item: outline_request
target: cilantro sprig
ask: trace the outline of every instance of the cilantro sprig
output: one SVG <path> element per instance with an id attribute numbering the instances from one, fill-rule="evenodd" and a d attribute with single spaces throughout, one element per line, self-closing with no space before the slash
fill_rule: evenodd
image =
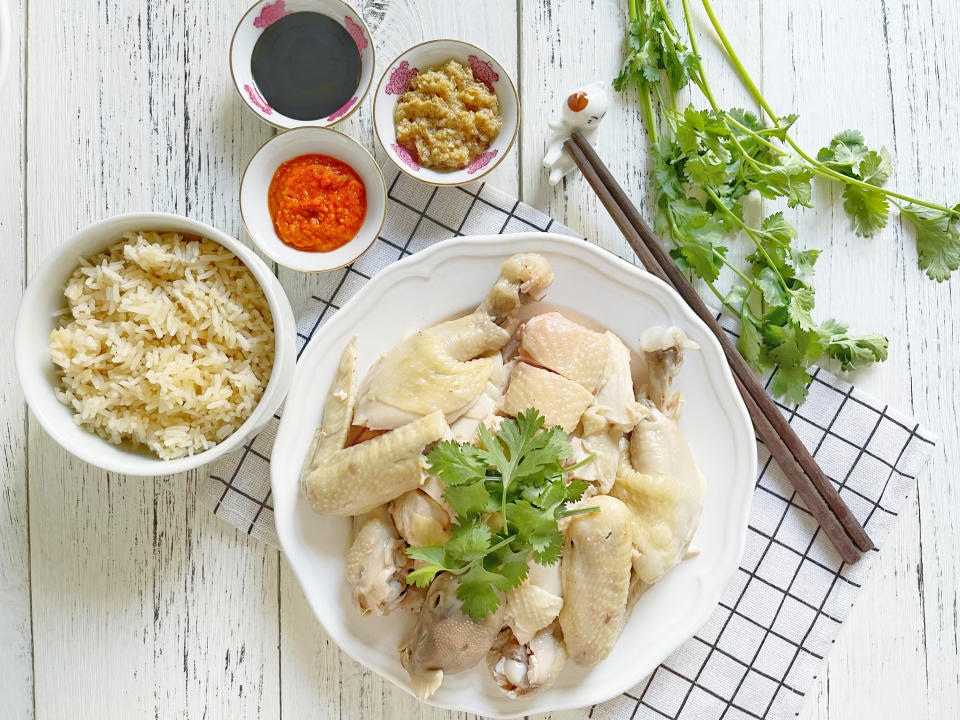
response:
<path id="1" fill-rule="evenodd" d="M 887 358 L 887 338 L 877 334 L 851 335 L 846 325 L 834 319 L 814 321 L 815 291 L 811 280 L 819 251 L 799 249 L 796 231 L 780 211 L 770 214 L 757 225 L 745 219 L 743 200 L 754 193 L 768 199 L 783 199 L 789 207 L 813 207 L 812 181 L 819 176 L 843 184 L 843 204 L 856 233 L 870 237 L 887 225 L 892 207 L 916 229 L 920 265 L 933 280 L 944 281 L 960 266 L 960 205 L 952 208 L 908 197 L 884 187 L 892 172 L 892 158 L 886 148 L 870 150 L 859 131 L 841 131 L 814 157 L 804 151 L 789 134 L 797 115 L 777 115 L 752 81 L 723 32 L 708 0 L 700 0 L 733 67 L 766 115 L 766 121 L 743 109 L 722 109 L 714 97 L 697 50 L 688 0 L 681 0 L 690 46 L 685 45 L 667 10 L 665 0 L 628 0 L 629 16 L 624 64 L 613 85 L 620 91 L 634 85 L 639 91 L 640 108 L 651 142 L 652 161 L 651 182 L 657 209 L 656 230 L 672 242 L 671 255 L 679 266 L 703 279 L 721 303 L 743 322 L 739 350 L 758 371 L 777 369 L 770 389 L 777 395 L 800 403 L 806 396 L 810 365 L 823 357 L 836 358 L 844 369 L 854 369 Z M 728 240 L 738 235 L 746 236 L 755 246 L 743 270 L 728 260 Z M 676 93 L 689 84 L 700 90 L 709 108 L 677 107 Z M 715 285 L 725 267 L 736 279 L 731 291 L 724 294 Z"/>
<path id="2" fill-rule="evenodd" d="M 408 556 L 425 564 L 409 573 L 406 582 L 422 587 L 428 586 L 439 572 L 450 572 L 458 577 L 457 593 L 465 613 L 477 619 L 496 611 L 500 603 L 499 594 L 521 584 L 528 575 L 528 558 L 542 565 L 555 565 L 562 552 L 564 537 L 557 523 L 562 517 L 597 510 L 593 508 L 565 509 L 566 503 L 580 500 L 589 483 L 578 479 L 567 481 L 566 476 L 592 460 L 592 455 L 576 465 L 564 466 L 572 452 L 568 436 L 558 427 L 544 428 L 544 418 L 534 409 L 528 409 L 513 419 L 504 420 L 496 434 L 484 425 L 479 427 L 480 446 L 446 441 L 438 443 L 427 455 L 430 471 L 445 483 L 444 497 L 455 514 L 450 537 L 443 546 L 409 547 Z"/>

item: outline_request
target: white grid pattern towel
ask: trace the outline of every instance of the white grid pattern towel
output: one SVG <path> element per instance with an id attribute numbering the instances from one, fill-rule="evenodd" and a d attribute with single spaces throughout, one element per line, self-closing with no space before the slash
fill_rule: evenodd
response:
<path id="1" fill-rule="evenodd" d="M 746 718 L 773 720 L 794 716 L 850 609 L 877 550 L 873 550 L 854 565 L 845 565 L 822 534 L 762 444 L 758 444 L 759 468 L 745 552 L 738 570 L 708 624 L 630 692 L 585 712 L 583 716 L 608 720 L 738 720 Z M 900 508 L 914 490 L 916 477 L 934 446 L 931 435 L 910 418 L 820 369 L 814 372 L 807 401 L 801 407 L 780 407 L 879 548 L 888 535 Z M 299 348 L 376 272 L 398 259 L 451 236 L 541 230 L 577 235 L 542 213 L 482 184 L 464 188 L 434 188 L 396 174 L 389 181 L 387 220 L 375 245 L 349 268 L 316 276 L 309 308 L 298 322 Z M 215 465 L 203 497 L 214 512 L 243 531 L 278 546 L 270 498 L 269 457 L 278 422 L 278 415 L 254 440 Z M 725 328 L 734 335 L 736 323 L 723 317 Z"/>

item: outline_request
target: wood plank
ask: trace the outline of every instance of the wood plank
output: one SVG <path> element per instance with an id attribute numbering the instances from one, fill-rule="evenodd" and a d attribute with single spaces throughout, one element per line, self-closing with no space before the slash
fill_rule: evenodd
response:
<path id="1" fill-rule="evenodd" d="M 281 649 L 283 716 L 290 719 L 316 715 L 322 718 L 361 717 L 365 720 L 392 720 L 399 717 L 429 720 L 468 716 L 438 710 L 422 704 L 377 675 L 361 667 L 337 648 L 322 631 L 307 604 L 289 566 L 281 564 Z M 412 45 L 434 38 L 459 38 L 480 46 L 498 58 L 516 81 L 517 77 L 516 11 L 514 0 L 493 0 L 484 3 L 482 12 L 472 3 L 451 3 L 446 0 L 377 0 L 351 3 L 356 7 L 366 8 L 365 16 L 375 40 L 377 56 L 376 80 L 392 60 Z M 370 148 L 386 174 L 392 171 L 392 164 L 375 140 L 371 122 L 372 97 L 368 96 L 359 110 L 336 127 Z M 314 279 L 309 275 L 281 269 L 278 274 L 297 313 L 303 308 Z M 520 151 L 516 149 L 485 180 L 506 192 L 517 193 Z"/>
<path id="2" fill-rule="evenodd" d="M 0 555 L 0 635 L 0 690 L 4 700 L 4 712 L 15 718 L 33 718 L 33 691 L 29 561 L 28 494 L 25 437 L 25 406 L 17 377 L 12 353 L 6 352 L 0 355 L 0 467 Z M 6 97 L 17 99 L 0 118 L 0 136 L 11 139 L 0 144 L 0 166 L 9 180 L 8 191 L 0 194 L 0 233 L 6 239 L 4 263 L 0 267 L 0 285 L 3 295 L 3 306 L 9 309 L 0 319 L 0 330 L 4 337 L 11 338 L 14 330 L 15 313 L 11 311 L 18 306 L 24 283 L 24 247 L 23 178 L 25 170 L 23 149 L 24 97 L 23 29 L 24 8 L 22 2 L 14 2 L 0 12 L 10 24 L 11 41 L 5 77 L 0 78 L 0 88 Z"/>
<path id="3" fill-rule="evenodd" d="M 897 566 L 912 591 L 920 592 L 920 608 L 883 606 L 872 619 L 898 617 L 890 612 L 907 610 L 920 626 L 926 685 L 908 694 L 921 700 L 918 706 L 930 718 L 960 717 L 960 649 L 957 629 L 960 598 L 960 493 L 954 478 L 960 459 L 960 434 L 956 430 L 960 407 L 960 299 L 957 272 L 950 283 L 932 283 L 917 270 L 914 232 L 905 228 L 901 232 L 901 259 L 891 283 L 904 286 L 902 324 L 897 329 L 897 342 L 908 349 L 908 374 L 896 376 L 901 394 L 907 396 L 917 417 L 940 435 L 940 443 L 919 483 L 919 498 L 900 524 L 910 562 Z M 896 185 L 905 192 L 952 204 L 960 200 L 960 174 L 954 142 L 960 97 L 958 84 L 942 81 L 960 68 L 960 6 L 947 0 L 913 4 L 884 3 L 881 7 L 886 43 L 890 51 L 889 78 L 895 131 Z M 891 673 L 884 691 L 889 701 L 903 675 Z M 865 691 L 862 683 L 855 685 L 851 665 L 850 695 Z M 888 654 L 899 652 L 901 643 L 879 649 Z M 860 624 L 861 637 L 869 637 L 871 625 Z M 905 640 L 916 643 L 911 622 Z M 915 521 L 920 529 L 918 541 L 910 530 Z M 889 565 L 881 565 L 886 583 Z M 853 707 L 852 700 L 839 709 Z"/>
<path id="4" fill-rule="evenodd" d="M 279 713 L 277 632 L 277 553 L 229 528 L 196 504 L 197 473 L 148 480 L 107 475 L 68 456 L 31 421 L 29 432 L 33 605 L 37 714 L 43 717 L 95 715 L 106 718 L 203 716 L 276 717 Z M 242 166 L 262 138 L 262 128 L 245 115 L 223 66 L 231 30 L 220 8 L 163 4 L 143 7 L 107 0 L 81 4 L 30 2 L 27 154 L 28 271 L 79 227 L 107 215 L 144 208 L 188 213 L 235 233 L 239 225 L 234 198 Z M 54 198 L 58 212 L 47 212 Z"/>
<path id="5" fill-rule="evenodd" d="M 548 137 L 547 122 L 558 115 L 564 97 L 576 88 L 599 79 L 611 83 L 623 62 L 623 43 L 627 22 L 626 2 L 616 3 L 601 12 L 591 4 L 568 0 L 553 0 L 545 3 L 523 3 L 521 11 L 521 85 L 525 110 L 521 132 L 522 199 L 555 217 L 621 257 L 636 263 L 633 253 L 585 181 L 574 172 L 552 189 L 541 163 Z M 648 192 L 649 146 L 634 88 L 620 94 L 611 90 L 610 108 L 593 141 L 599 153 L 644 215 L 653 219 L 653 210 Z M 760 18 L 760 0 L 737 3 L 736 11 L 721 12 L 726 29 L 733 41 L 750 37 Z M 745 90 L 728 74 L 716 72 L 709 77 L 715 93 L 726 106 L 755 107 Z M 698 12 L 695 26 L 707 69 L 717 67 L 721 48 L 704 36 L 705 20 Z M 744 42 L 744 60 L 759 68 L 760 44 Z M 698 108 L 707 105 L 702 96 L 683 91 L 678 101 L 680 108 L 692 101 Z M 669 3 L 672 15 L 686 36 L 680 2 Z M 749 252 L 743 242 L 732 247 L 730 256 L 736 263 Z M 729 285 L 730 279 L 724 275 L 719 284 Z M 544 67 L 549 67 L 549 75 L 545 80 Z"/>
<path id="6" fill-rule="evenodd" d="M 886 66 L 894 67 L 914 53 L 909 45 L 885 37 L 884 3 L 877 1 L 847 5 L 822 1 L 800 4 L 781 1 L 764 4 L 764 76 L 779 80 L 766 86 L 768 98 L 778 113 L 800 112 L 795 135 L 806 151 L 814 153 L 836 133 L 851 126 L 862 130 L 871 146 L 887 145 L 899 161 L 891 185 L 909 187 L 914 183 L 903 171 L 903 162 L 912 153 L 902 144 L 912 134 L 911 123 L 894 123 L 892 105 L 897 89 L 891 86 Z M 807 703 L 803 718 L 911 715 L 925 703 L 927 678 L 923 637 L 923 610 L 916 580 L 919 565 L 920 529 L 915 505 L 908 505 L 864 588 L 820 679 L 830 684 L 826 704 Z M 792 212 L 803 246 L 823 249 L 817 268 L 818 318 L 834 316 L 850 323 L 852 331 L 881 331 L 890 337 L 890 357 L 883 365 L 854 374 L 849 379 L 867 392 L 874 392 L 895 407 L 910 409 L 905 383 L 893 379 L 915 376 L 904 335 L 910 315 L 904 289 L 923 283 L 914 267 L 904 267 L 903 245 L 909 241 L 895 223 L 870 240 L 856 236 L 843 209 L 838 186 L 821 182 L 815 192 L 816 211 Z M 891 279 L 878 286 L 878 277 Z"/>

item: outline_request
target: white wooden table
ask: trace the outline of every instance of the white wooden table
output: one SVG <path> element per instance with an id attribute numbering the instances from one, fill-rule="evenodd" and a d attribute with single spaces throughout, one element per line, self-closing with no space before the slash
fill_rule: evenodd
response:
<path id="1" fill-rule="evenodd" d="M 196 504 L 201 473 L 146 480 L 109 475 L 69 457 L 27 416 L 9 348 L 0 354 L 0 458 L 0 716 L 7 718 L 353 718 L 367 720 L 453 717 L 421 705 L 339 653 L 319 628 L 280 553 L 240 534 Z M 183 213 L 242 237 L 236 198 L 241 171 L 253 151 L 274 132 L 246 110 L 232 88 L 226 62 L 231 31 L 247 0 L 144 3 L 131 0 L 12 0 L 13 49 L 0 117 L 1 336 L 10 339 L 21 288 L 45 255 L 83 225 L 118 212 L 146 209 Z M 870 241 L 853 236 L 832 188 L 817 187 L 818 211 L 797 216 L 802 242 L 825 251 L 817 268 L 818 312 L 843 317 L 855 328 L 887 332 L 891 341 L 889 361 L 854 378 L 857 384 L 915 415 L 943 438 L 912 502 L 904 512 L 804 709 L 803 718 L 960 718 L 958 614 L 960 603 L 960 432 L 960 279 L 937 286 L 917 271 L 912 236 L 896 225 Z M 805 0 L 715 0 L 722 23 L 774 107 L 801 112 L 798 137 L 814 151 L 837 131 L 853 125 L 896 155 L 895 186 L 952 203 L 960 200 L 960 155 L 956 143 L 960 93 L 960 4 L 953 0 Z M 378 69 L 407 46 L 436 36 L 469 39 L 494 53 L 517 79 L 524 111 L 518 148 L 489 179 L 623 255 L 628 248 L 580 177 L 551 190 L 540 167 L 547 120 L 567 91 L 581 82 L 614 76 L 620 61 L 625 5 L 615 0 L 358 0 L 376 27 Z M 633 97 L 617 97 L 597 140 L 598 149 L 637 201 L 645 202 L 645 136 Z M 752 105 L 720 60 L 701 16 L 701 45 L 714 86 L 725 105 Z M 374 147 L 369 100 L 339 128 Z M 303 276 L 279 272 L 296 308 L 307 287 Z"/>

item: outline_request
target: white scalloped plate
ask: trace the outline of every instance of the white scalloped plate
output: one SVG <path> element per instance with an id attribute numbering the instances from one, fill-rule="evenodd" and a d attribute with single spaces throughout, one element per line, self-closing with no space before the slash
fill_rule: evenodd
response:
<path id="1" fill-rule="evenodd" d="M 284 550 L 318 619 L 335 642 L 354 659 L 410 692 L 408 679 L 398 660 L 397 646 L 414 618 L 405 612 L 386 617 L 362 617 L 353 605 L 344 575 L 344 558 L 350 539 L 350 520 L 313 514 L 298 491 L 298 475 L 344 345 L 355 334 L 361 377 L 377 357 L 408 334 L 476 306 L 495 280 L 502 260 L 519 251 L 541 252 L 554 267 L 556 278 L 544 301 L 572 309 L 610 328 L 635 348 L 640 332 L 650 325 L 678 325 L 702 348 L 689 353 L 677 384 L 686 397 L 681 425 L 708 485 L 701 523 L 693 543 L 702 552 L 674 569 L 639 600 L 621 637 L 608 658 L 590 669 L 569 662 L 553 687 L 528 699 L 509 700 L 489 679 L 484 665 L 448 678 L 429 702 L 436 706 L 501 718 L 593 705 L 631 689 L 707 621 L 742 556 L 757 460 L 752 426 L 716 339 L 673 290 L 638 268 L 589 243 L 560 235 L 530 233 L 514 235 L 464 237 L 446 241 L 394 264 L 377 275 L 318 331 L 300 358 L 272 452 L 271 474 L 277 531 Z"/>

